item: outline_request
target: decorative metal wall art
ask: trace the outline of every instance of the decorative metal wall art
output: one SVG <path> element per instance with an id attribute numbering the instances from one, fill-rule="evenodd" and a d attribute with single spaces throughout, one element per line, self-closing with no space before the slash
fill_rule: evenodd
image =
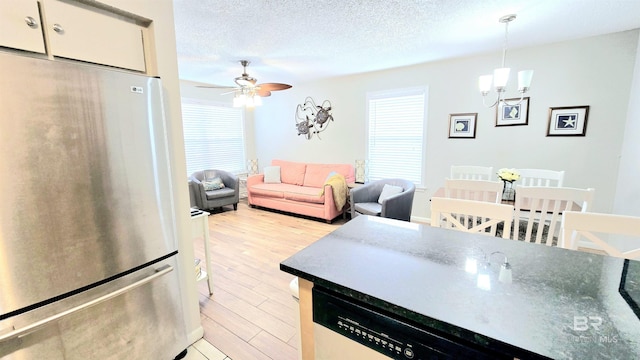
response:
<path id="1" fill-rule="evenodd" d="M 332 109 L 330 101 L 328 100 L 323 101 L 322 105 L 317 105 L 311 97 L 306 97 L 304 104 L 297 104 L 296 115 L 296 127 L 298 131 L 298 135 L 303 135 L 309 140 L 315 133 L 320 140 L 319 133 L 325 130 L 328 126 L 329 121 L 334 121 L 332 114 L 330 112 Z"/>

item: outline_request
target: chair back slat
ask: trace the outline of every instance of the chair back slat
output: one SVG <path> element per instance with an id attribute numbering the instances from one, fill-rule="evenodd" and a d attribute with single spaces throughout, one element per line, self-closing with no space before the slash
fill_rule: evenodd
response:
<path id="1" fill-rule="evenodd" d="M 560 187 L 532 186 L 516 186 L 515 215 L 517 221 L 511 238 L 551 246 L 557 245 L 557 240 L 560 234 L 560 226 L 563 213 L 571 210 L 585 212 L 589 210 L 593 201 L 594 189 L 583 189 Z M 520 235 L 520 227 L 526 225 L 524 235 Z"/>
<path id="2" fill-rule="evenodd" d="M 519 185 L 524 186 L 553 187 L 562 187 L 565 173 L 564 171 L 558 171 L 543 169 L 518 169 L 519 175 L 520 173 Z"/>
<path id="3" fill-rule="evenodd" d="M 503 188 L 504 186 L 503 182 L 496 181 L 478 180 L 454 179 L 445 179 L 445 197 L 452 198 L 499 203 L 501 202 Z"/>
<path id="4" fill-rule="evenodd" d="M 475 166 L 456 165 L 452 165 L 450 169 L 450 178 L 453 179 L 476 180 L 491 180 L 493 173 L 493 167 Z"/>

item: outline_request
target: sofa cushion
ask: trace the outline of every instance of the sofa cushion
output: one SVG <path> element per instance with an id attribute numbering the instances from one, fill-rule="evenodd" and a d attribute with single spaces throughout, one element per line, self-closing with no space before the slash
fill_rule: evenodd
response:
<path id="1" fill-rule="evenodd" d="M 207 200 L 212 200 L 227 197 L 231 197 L 235 196 L 235 190 L 227 187 L 226 188 L 218 189 L 219 190 L 205 191 Z"/>
<path id="2" fill-rule="evenodd" d="M 384 186 L 379 196 L 378 201 L 379 204 L 382 204 L 384 200 L 395 195 L 403 192 L 403 188 L 402 187 L 388 184 L 384 184 Z"/>
<path id="3" fill-rule="evenodd" d="M 258 183 L 250 187 L 250 191 L 253 196 L 261 196 L 277 198 L 284 198 L 282 184 L 276 184 Z"/>
<path id="4" fill-rule="evenodd" d="M 275 159 L 271 161 L 273 166 L 280 166 L 281 171 L 280 172 L 281 182 L 283 183 L 297 185 L 303 185 L 306 168 L 307 164 L 303 163 L 280 160 Z"/>
<path id="5" fill-rule="evenodd" d="M 354 182 L 354 178 L 353 167 L 349 164 L 307 164 L 303 185 L 305 186 L 322 188 L 329 174 L 334 171 L 343 175 L 347 183 Z"/>
<path id="6" fill-rule="evenodd" d="M 382 206 L 379 204 L 375 202 L 367 202 L 365 203 L 356 203 L 354 206 L 354 210 L 359 213 L 365 215 L 369 215 L 376 216 L 380 215 L 382 210 Z"/>
<path id="7" fill-rule="evenodd" d="M 293 187 L 284 191 L 284 198 L 289 200 L 312 203 L 323 204 L 325 197 L 323 193 L 321 196 L 322 188 L 309 187 L 290 185 L 289 186 Z"/>
<path id="8" fill-rule="evenodd" d="M 280 166 L 268 166 L 264 168 L 264 183 L 281 183 L 281 179 L 280 174 L 281 174 L 281 170 Z"/>

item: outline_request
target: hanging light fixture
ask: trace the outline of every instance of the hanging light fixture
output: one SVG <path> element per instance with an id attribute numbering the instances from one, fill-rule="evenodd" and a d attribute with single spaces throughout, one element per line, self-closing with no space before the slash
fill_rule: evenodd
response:
<path id="1" fill-rule="evenodd" d="M 243 87 L 240 91 L 236 93 L 233 99 L 233 107 L 240 107 L 244 106 L 248 108 L 253 108 L 253 107 L 262 105 L 262 101 L 260 96 L 259 96 L 254 88 Z"/>
<path id="2" fill-rule="evenodd" d="M 508 105 L 516 105 L 521 103 L 524 98 L 524 94 L 529 90 L 533 74 L 533 70 L 518 71 L 518 90 L 521 94 L 520 99 L 517 103 L 511 104 L 501 97 L 506 90 L 506 85 L 509 78 L 510 68 L 505 67 L 505 62 L 508 43 L 508 26 L 511 21 L 515 20 L 516 16 L 514 13 L 500 18 L 499 22 L 505 24 L 505 34 L 502 58 L 502 64 L 501 68 L 495 69 L 493 75 L 484 75 L 479 77 L 479 85 L 481 93 L 483 97 L 483 104 L 487 107 L 493 107 L 502 102 Z M 491 89 L 492 81 L 497 95 L 495 102 L 489 105 L 486 102 L 486 98 Z"/>

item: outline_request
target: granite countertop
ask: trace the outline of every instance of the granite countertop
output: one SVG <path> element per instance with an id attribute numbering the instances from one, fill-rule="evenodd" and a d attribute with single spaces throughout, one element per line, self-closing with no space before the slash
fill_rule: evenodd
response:
<path id="1" fill-rule="evenodd" d="M 521 354 L 532 353 L 556 359 L 640 359 L 640 321 L 618 292 L 624 260 L 617 258 L 474 234 L 369 216 L 359 216 L 281 263 L 282 270 L 317 284 L 458 338 L 493 348 Z M 489 255 L 497 251 L 504 253 L 512 267 L 512 280 L 510 284 L 498 281 L 500 266 L 505 260 L 502 254 Z M 467 259 L 476 259 L 481 272 L 489 274 L 489 284 L 478 285 L 478 275 L 467 271 Z M 483 268 L 486 256 L 489 260 L 488 268 Z"/>

